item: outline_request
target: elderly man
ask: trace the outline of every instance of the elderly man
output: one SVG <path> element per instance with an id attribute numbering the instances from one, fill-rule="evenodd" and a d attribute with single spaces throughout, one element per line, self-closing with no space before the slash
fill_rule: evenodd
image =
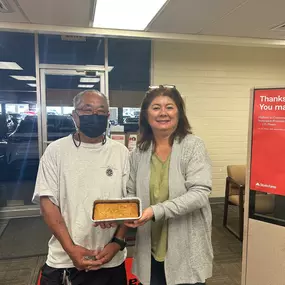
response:
<path id="1" fill-rule="evenodd" d="M 127 283 L 124 262 L 126 255 L 124 237 L 126 229 L 123 225 L 116 228 L 101 229 L 93 227 L 91 217 L 93 201 L 97 199 L 120 198 L 126 194 L 126 184 L 129 173 L 128 151 L 125 146 L 106 137 L 106 131 L 109 113 L 106 97 L 98 91 L 85 91 L 75 95 L 73 117 L 77 127 L 77 133 L 58 140 L 50 144 L 41 158 L 34 195 L 33 202 L 40 204 L 43 217 L 53 234 L 49 244 L 49 250 L 47 260 L 42 271 L 41 285 L 59 284 L 104 285 L 123 285 Z"/>

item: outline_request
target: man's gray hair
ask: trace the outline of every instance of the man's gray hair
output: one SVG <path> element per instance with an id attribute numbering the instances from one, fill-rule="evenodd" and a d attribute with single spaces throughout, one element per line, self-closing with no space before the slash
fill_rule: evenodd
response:
<path id="1" fill-rule="evenodd" d="M 87 93 L 93 93 L 99 95 L 101 95 L 106 101 L 108 106 L 108 101 L 106 96 L 104 94 L 97 90 L 86 90 L 84 91 L 83 91 L 77 94 L 73 99 L 73 105 L 74 109 L 78 108 L 82 102 L 82 97 Z"/>

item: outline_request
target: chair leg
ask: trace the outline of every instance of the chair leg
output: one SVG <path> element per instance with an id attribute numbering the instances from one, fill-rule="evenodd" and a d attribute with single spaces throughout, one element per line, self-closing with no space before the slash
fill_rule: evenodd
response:
<path id="1" fill-rule="evenodd" d="M 226 180 L 226 185 L 225 194 L 224 209 L 223 225 L 225 228 L 227 224 L 228 214 L 228 210 L 229 200 L 228 202 L 229 194 L 229 182 L 227 178 Z"/>
<path id="2" fill-rule="evenodd" d="M 232 228 L 227 225 L 228 219 L 228 208 L 230 203 L 229 202 L 229 198 L 230 184 L 231 182 L 229 177 L 227 177 L 226 182 L 225 196 L 224 209 L 223 226 L 238 239 L 241 241 L 242 241 L 243 237 L 243 191 L 240 191 L 239 204 L 238 209 L 239 207 L 239 224 L 238 229 L 237 231 L 232 229 Z"/>

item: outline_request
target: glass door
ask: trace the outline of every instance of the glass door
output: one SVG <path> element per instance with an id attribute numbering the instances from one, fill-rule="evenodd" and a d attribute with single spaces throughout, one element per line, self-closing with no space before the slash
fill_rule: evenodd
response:
<path id="1" fill-rule="evenodd" d="M 48 144 L 62 137 L 69 135 L 75 131 L 75 126 L 71 116 L 73 108 L 73 98 L 80 92 L 84 90 L 95 89 L 106 94 L 105 77 L 104 66 L 77 66 L 55 65 L 40 65 L 41 99 L 41 107 L 39 111 L 40 114 L 38 119 L 41 126 L 39 137 L 39 145 L 41 145 L 40 156 L 44 152 Z"/>

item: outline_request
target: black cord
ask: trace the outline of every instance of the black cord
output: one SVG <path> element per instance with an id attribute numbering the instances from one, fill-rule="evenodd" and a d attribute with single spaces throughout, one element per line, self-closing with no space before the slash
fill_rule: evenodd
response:
<path id="1" fill-rule="evenodd" d="M 106 132 L 103 136 L 102 144 L 103 146 L 106 142 Z"/>
<path id="2" fill-rule="evenodd" d="M 73 133 L 73 135 L 72 136 L 74 145 L 78 148 L 81 144 L 81 140 L 79 132 L 78 134 L 79 144 L 77 144 L 75 138 L 74 137 L 76 133 L 77 132 Z"/>
<path id="3" fill-rule="evenodd" d="M 74 138 L 76 133 L 77 132 L 73 133 L 72 137 L 74 145 L 78 148 L 81 144 L 80 132 L 79 134 L 78 132 L 78 136 L 79 142 L 77 145 L 75 138 Z M 102 145 L 104 145 L 106 142 L 106 134 L 103 135 Z"/>

